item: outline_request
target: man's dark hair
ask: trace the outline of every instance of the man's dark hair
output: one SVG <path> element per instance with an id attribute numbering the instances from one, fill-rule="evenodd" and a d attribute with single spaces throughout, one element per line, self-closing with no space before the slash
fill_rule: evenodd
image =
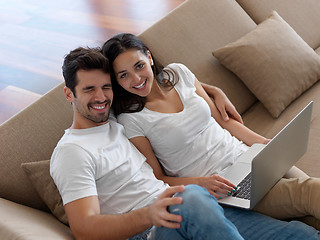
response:
<path id="1" fill-rule="evenodd" d="M 65 56 L 62 68 L 63 74 L 65 81 L 66 85 L 73 93 L 76 97 L 75 88 L 78 82 L 76 76 L 77 70 L 89 70 L 100 69 L 106 73 L 110 73 L 109 67 L 109 63 L 107 59 L 101 52 L 101 48 L 88 48 L 78 47 Z"/>

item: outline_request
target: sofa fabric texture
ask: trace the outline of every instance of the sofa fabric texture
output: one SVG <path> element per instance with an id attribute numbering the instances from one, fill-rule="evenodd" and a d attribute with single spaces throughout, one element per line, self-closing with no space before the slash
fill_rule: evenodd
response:
<path id="1" fill-rule="evenodd" d="M 182 63 L 188 67 L 196 76 L 200 81 L 213 84 L 223 89 L 223 90 L 234 104 L 241 114 L 251 107 L 257 100 L 256 98 L 237 76 L 222 66 L 216 58 L 212 57 L 212 51 L 238 39 L 258 26 L 235 1 L 231 0 L 218 1 L 216 0 L 211 1 L 205 0 L 200 2 L 199 0 L 193 1 L 187 1 L 187 2 L 156 23 L 150 28 L 141 34 L 140 37 L 151 50 L 153 54 L 159 62 L 166 66 L 170 63 Z"/>
<path id="2" fill-rule="evenodd" d="M 0 240 L 18 240 L 22 239 L 29 240 L 41 239 L 56 240 L 60 239 L 69 240 L 74 239 L 69 228 L 57 220 L 55 217 L 48 213 L 3 199 L 0 199 L 0 210 L 1 214 L 0 229 Z"/>
<path id="3" fill-rule="evenodd" d="M 66 102 L 63 93 L 63 84 L 61 84 L 24 110 L 0 126 L 0 141 L 1 154 L 0 159 L 2 166 L 0 169 L 0 197 L 42 210 L 48 211 L 47 207 L 39 197 L 26 175 L 19 165 L 24 162 L 29 162 L 40 161 L 46 159 L 50 159 L 53 150 L 58 140 L 63 134 L 65 129 L 71 125 L 72 121 L 72 110 L 71 105 Z"/>
<path id="4" fill-rule="evenodd" d="M 320 77 L 320 57 L 274 10 L 269 17 L 254 29 L 236 41 L 228 44 L 221 48 L 213 51 L 213 55 L 226 67 L 237 75 L 251 91 L 263 104 L 273 117 L 278 117 L 281 113 L 288 105 L 316 82 Z"/>
<path id="5" fill-rule="evenodd" d="M 43 201 L 48 207 L 52 213 L 58 220 L 67 225 L 68 225 L 68 220 L 65 213 L 63 205 L 62 199 L 56 186 L 50 174 L 50 160 L 45 160 L 43 161 L 34 162 L 26 163 L 22 163 L 21 166 L 30 180 L 35 189 L 40 197 Z"/>
<path id="6" fill-rule="evenodd" d="M 265 22 L 272 11 L 277 11 L 278 15 L 294 30 L 295 39 L 302 37 L 299 41 L 301 51 L 308 49 L 308 54 L 299 57 L 305 57 L 304 64 L 311 59 L 317 59 L 320 53 L 320 16 L 317 11 L 320 7 L 320 1 L 316 0 L 303 1 L 299 0 L 223 0 L 186 0 L 184 3 L 138 36 L 149 46 L 156 59 L 164 66 L 173 62 L 185 64 L 196 76 L 200 81 L 220 87 L 227 95 L 242 115 L 245 123 L 248 127 L 270 139 L 313 99 L 314 103 L 308 151 L 299 161 L 296 165 L 312 177 L 320 177 L 320 164 L 318 151 L 320 139 L 320 84 L 312 66 L 310 70 L 314 77 L 312 81 L 295 79 L 295 84 L 300 85 L 296 90 L 290 87 L 283 88 L 282 84 L 289 79 L 274 83 L 278 89 L 286 89 L 281 93 L 292 100 L 285 103 L 277 118 L 271 115 L 261 97 L 261 93 L 253 90 L 252 81 L 248 82 L 243 76 L 211 54 L 215 51 L 235 42 L 258 29 L 259 24 Z M 0 126 L 0 160 L 1 164 L 0 173 L 0 211 L 3 217 L 0 221 L 0 239 L 6 240 L 25 239 L 74 239 L 68 226 L 60 222 L 50 211 L 54 212 L 59 200 L 54 200 L 53 189 L 46 186 L 38 186 L 38 182 L 48 183 L 47 166 L 53 150 L 64 132 L 72 124 L 72 109 L 69 103 L 65 100 L 63 92 L 64 82 L 24 110 Z M 257 84 L 264 85 L 264 90 L 272 84 L 259 78 Z M 298 57 L 292 52 L 291 58 Z M 282 43 L 286 46 L 292 43 Z M 289 93 L 292 89 L 295 94 Z M 310 74 L 308 69 L 306 75 Z"/>
<path id="7" fill-rule="evenodd" d="M 320 27 L 319 29 L 320 16 L 319 12 L 320 6 L 320 1 L 316 0 L 308 0 L 304 1 L 296 0 L 271 0 L 267 1 L 245 0 L 236 0 L 245 10 L 249 16 L 253 19 L 256 24 L 258 24 L 265 20 L 272 11 L 277 11 L 282 18 L 296 31 L 298 35 L 302 37 L 309 46 L 314 49 L 320 47 Z"/>

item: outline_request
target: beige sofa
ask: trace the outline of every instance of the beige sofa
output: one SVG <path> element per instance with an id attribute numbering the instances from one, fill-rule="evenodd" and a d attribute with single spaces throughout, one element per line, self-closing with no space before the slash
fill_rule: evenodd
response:
<path id="1" fill-rule="evenodd" d="M 180 6 L 164 18 L 140 35 L 151 49 L 155 57 L 164 65 L 171 62 L 181 62 L 188 66 L 196 75 L 199 80 L 222 88 L 242 114 L 246 125 L 267 137 L 272 137 L 297 113 L 310 101 L 314 101 L 313 113 L 308 151 L 296 165 L 311 176 L 320 177 L 320 163 L 318 153 L 320 138 L 320 83 L 315 82 L 319 79 L 317 58 L 313 55 L 314 51 L 320 53 L 320 0 L 258 0 L 189 0 Z M 47 198 L 56 201 L 51 192 L 41 193 L 41 199 L 34 186 L 38 183 L 46 186 L 48 178 L 40 177 L 32 184 L 26 173 L 21 167 L 21 163 L 49 160 L 54 147 L 66 128 L 70 126 L 72 119 L 72 109 L 63 96 L 63 84 L 61 84 L 29 107 L 0 126 L 0 211 L 1 215 L 0 226 L 0 239 L 73 239 L 70 229 L 54 217 L 42 199 Z M 258 34 L 250 37 L 245 34 L 251 32 L 268 17 L 274 9 L 301 37 L 296 49 L 292 50 L 288 58 L 281 59 L 286 53 L 281 52 L 287 48 L 280 44 L 280 48 L 274 51 L 267 49 L 270 54 L 257 56 L 247 49 L 242 52 L 242 42 L 253 38 L 254 42 L 259 38 Z M 282 30 L 273 36 L 272 27 L 264 31 L 271 31 L 266 37 L 270 47 L 276 44 L 272 41 L 282 35 Z M 301 65 L 312 73 L 297 90 L 295 86 L 308 73 L 299 72 Z M 305 58 L 307 52 L 307 57 L 297 66 L 290 62 L 296 52 Z M 276 68 L 290 63 L 290 70 L 297 71 L 289 77 L 285 74 L 292 71 L 275 70 Z M 264 66 L 270 64 L 272 71 L 267 69 L 267 73 L 276 71 L 280 76 L 266 74 Z M 262 72 L 250 79 L 251 74 L 258 68 L 262 68 Z M 262 61 L 270 55 L 281 54 L 268 62 Z M 291 38 L 285 37 L 276 41 L 290 42 Z M 271 103 L 277 103 L 276 108 L 281 105 L 281 109 L 274 110 Z M 311 58 L 315 66 L 308 70 Z M 231 46 L 224 46 L 241 39 Z M 292 83 L 287 81 L 299 76 Z M 265 94 L 269 88 L 277 88 Z"/>

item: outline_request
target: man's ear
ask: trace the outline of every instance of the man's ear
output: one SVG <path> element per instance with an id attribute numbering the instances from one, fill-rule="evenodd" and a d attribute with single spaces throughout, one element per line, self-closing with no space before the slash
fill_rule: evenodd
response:
<path id="1" fill-rule="evenodd" d="M 71 103 L 74 101 L 74 95 L 70 88 L 69 88 L 65 86 L 64 89 L 64 94 L 67 101 Z"/>

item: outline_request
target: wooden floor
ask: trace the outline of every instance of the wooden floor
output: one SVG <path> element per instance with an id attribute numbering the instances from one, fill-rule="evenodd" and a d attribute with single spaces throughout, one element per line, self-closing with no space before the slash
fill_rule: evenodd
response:
<path id="1" fill-rule="evenodd" d="M 44 94 L 63 81 L 61 67 L 64 55 L 71 50 L 79 46 L 99 46 L 107 39 L 119 32 L 130 32 L 136 34 L 140 33 L 183 2 L 185 0 L 53 0 L 27 0 L 9 0 L 0 2 L 0 125 L 8 119 L 39 98 Z"/>

